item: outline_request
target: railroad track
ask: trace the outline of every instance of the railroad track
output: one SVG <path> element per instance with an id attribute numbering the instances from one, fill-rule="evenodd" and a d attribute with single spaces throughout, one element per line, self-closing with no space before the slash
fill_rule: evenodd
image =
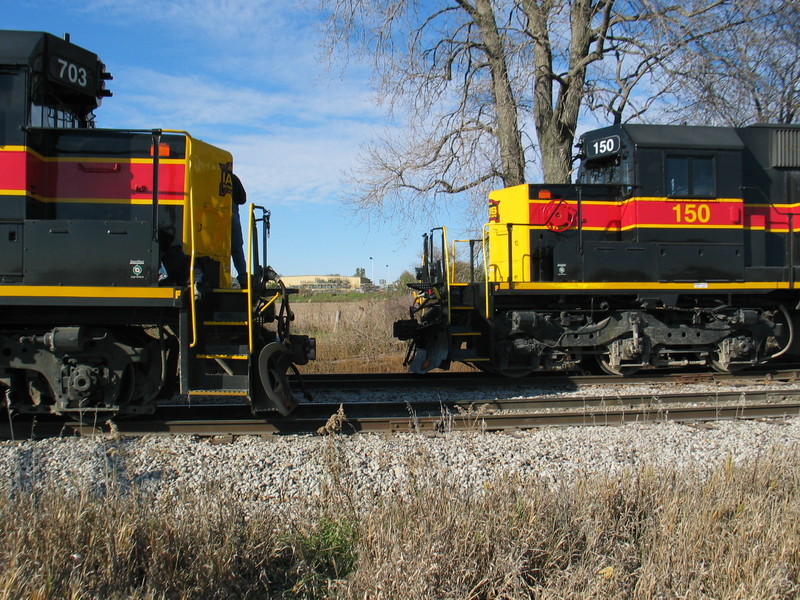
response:
<path id="1" fill-rule="evenodd" d="M 416 432 L 434 434 L 452 431 L 499 431 L 558 426 L 600 426 L 671 421 L 704 422 L 732 419 L 783 418 L 800 415 L 800 390 L 745 390 L 729 392 L 676 393 L 611 395 L 552 398 L 519 398 L 488 401 L 466 399 L 453 402 L 314 403 L 302 405 L 289 418 L 276 415 L 253 417 L 245 405 L 198 407 L 177 407 L 160 410 L 154 418 L 121 420 L 100 425 L 45 419 L 31 420 L 11 419 L 0 427 L 0 438 L 10 440 L 79 435 L 192 435 L 214 437 L 254 435 L 379 432 Z"/>
<path id="2" fill-rule="evenodd" d="M 629 377 L 580 373 L 567 373 L 555 374 L 551 372 L 534 373 L 524 378 L 502 377 L 480 372 L 436 372 L 420 375 L 411 373 L 335 374 L 312 374 L 302 376 L 302 383 L 310 390 L 334 388 L 338 390 L 347 390 L 369 388 L 399 388 L 456 386 L 461 387 L 494 387 L 499 388 L 546 385 L 559 386 L 568 385 L 572 386 L 601 385 L 613 386 L 652 383 L 682 385 L 692 383 L 718 384 L 723 383 L 749 383 L 755 381 L 795 382 L 800 380 L 800 371 L 796 368 L 751 369 L 735 373 L 656 371 L 644 371 Z M 296 378 L 290 378 L 294 388 L 300 385 Z"/>

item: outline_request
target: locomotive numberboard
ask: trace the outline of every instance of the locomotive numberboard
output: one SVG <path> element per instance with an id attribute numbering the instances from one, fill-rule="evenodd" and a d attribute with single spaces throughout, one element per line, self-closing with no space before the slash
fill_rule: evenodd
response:
<path id="1" fill-rule="evenodd" d="M 610 136 L 594 140 L 587 140 L 586 145 L 586 154 L 588 159 L 607 156 L 611 156 L 619 153 L 621 145 L 619 136 L 615 135 Z"/>
<path id="2" fill-rule="evenodd" d="M 47 66 L 47 77 L 50 81 L 85 94 L 96 95 L 98 90 L 98 74 L 99 62 L 96 55 L 64 40 L 47 35 L 48 44 L 45 58 Z"/>

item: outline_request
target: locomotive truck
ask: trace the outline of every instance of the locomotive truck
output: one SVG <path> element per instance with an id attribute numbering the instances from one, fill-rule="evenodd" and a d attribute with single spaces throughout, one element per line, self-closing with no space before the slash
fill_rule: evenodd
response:
<path id="1" fill-rule="evenodd" d="M 579 137 L 577 158 L 579 165 L 575 184 L 523 184 L 490 193 L 487 220 L 479 239 L 448 241 L 445 227 L 424 235 L 423 263 L 419 270 L 410 318 L 395 322 L 394 335 L 410 343 L 406 362 L 414 372 L 426 372 L 459 361 L 497 373 L 518 377 L 539 370 L 583 369 L 598 364 L 607 373 L 626 376 L 644 368 L 693 367 L 729 372 L 798 354 L 799 266 L 800 254 L 800 125 L 763 124 L 740 128 L 622 124 L 591 131 Z"/>
<path id="2" fill-rule="evenodd" d="M 105 84 L 112 78 L 96 55 L 64 39 L 42 32 L 0 31 L 0 356 L 0 388 L 10 409 L 22 413 L 49 413 L 104 420 L 116 415 L 149 413 L 160 400 L 181 403 L 247 401 L 254 411 L 276 410 L 287 414 L 296 403 L 286 374 L 315 356 L 314 338 L 291 333 L 290 293 L 266 264 L 270 212 L 263 207 L 250 205 L 246 232 L 247 280 L 244 290 L 231 282 L 232 154 L 180 131 L 164 129 L 138 130 L 95 128 L 94 111 L 110 93 Z"/>

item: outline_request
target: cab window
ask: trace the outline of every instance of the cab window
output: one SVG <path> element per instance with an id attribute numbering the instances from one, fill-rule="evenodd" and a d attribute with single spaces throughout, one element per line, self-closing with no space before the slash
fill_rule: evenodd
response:
<path id="1" fill-rule="evenodd" d="M 665 163 L 666 187 L 667 195 L 671 197 L 711 197 L 715 195 L 714 161 L 712 157 L 684 156 L 667 156 Z"/>
<path id="2" fill-rule="evenodd" d="M 74 114 L 68 110 L 61 110 L 46 106 L 40 106 L 32 103 L 30 120 L 33 127 L 64 128 L 76 128 L 80 126 L 80 121 Z"/>
<path id="3" fill-rule="evenodd" d="M 585 161 L 579 173 L 578 178 L 578 183 L 595 184 L 614 184 L 620 182 L 620 164 L 619 157 L 615 156 L 601 160 Z"/>
<path id="4" fill-rule="evenodd" d="M 0 145 L 11 143 L 19 143 L 20 126 L 25 124 L 25 79 L 16 70 L 0 67 Z"/>

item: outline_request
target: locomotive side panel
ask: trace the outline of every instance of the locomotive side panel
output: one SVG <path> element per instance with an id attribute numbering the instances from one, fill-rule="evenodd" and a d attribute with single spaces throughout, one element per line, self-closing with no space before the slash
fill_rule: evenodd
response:
<path id="1" fill-rule="evenodd" d="M 175 218 L 182 213 L 186 201 L 185 182 L 186 165 L 184 136 L 172 136 L 170 143 L 171 153 L 160 161 L 158 167 L 157 224 L 153 223 L 154 181 L 153 136 L 149 134 L 100 130 L 81 130 L 37 129 L 29 132 L 27 149 L 26 219 L 21 222 L 27 242 L 23 282 L 27 285 L 50 285 L 149 286 L 158 285 L 160 258 L 167 240 L 181 234 L 182 224 Z"/>

